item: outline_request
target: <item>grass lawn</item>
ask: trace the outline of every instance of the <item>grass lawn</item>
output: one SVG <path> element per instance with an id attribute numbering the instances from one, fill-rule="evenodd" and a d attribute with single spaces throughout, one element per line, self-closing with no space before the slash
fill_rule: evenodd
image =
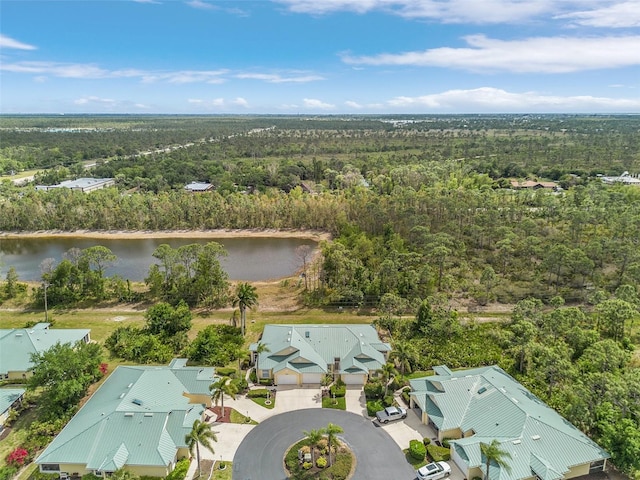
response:
<path id="1" fill-rule="evenodd" d="M 330 397 L 322 397 L 322 407 L 325 408 L 335 409 L 346 410 L 346 397 L 338 397 L 334 399 Z"/>
<path id="2" fill-rule="evenodd" d="M 230 422 L 232 423 L 245 424 L 256 425 L 259 423 L 256 421 L 251 419 L 251 418 L 244 415 L 234 409 L 231 409 L 230 418 Z"/>
<path id="3" fill-rule="evenodd" d="M 226 468 L 220 471 L 219 464 L 221 462 L 216 462 L 215 467 L 214 465 L 212 480 L 232 480 L 232 462 L 222 462 Z"/>
<path id="4" fill-rule="evenodd" d="M 256 398 L 251 398 L 251 400 L 265 408 L 272 409 L 275 407 L 275 397 L 273 397 L 269 400 L 271 404 L 266 404 L 267 399 L 262 397 L 258 397 Z"/>

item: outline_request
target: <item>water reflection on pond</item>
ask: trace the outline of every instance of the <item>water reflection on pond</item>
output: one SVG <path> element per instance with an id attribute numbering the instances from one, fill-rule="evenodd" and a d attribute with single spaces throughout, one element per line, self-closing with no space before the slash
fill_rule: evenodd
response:
<path id="1" fill-rule="evenodd" d="M 45 258 L 54 258 L 57 263 L 62 260 L 64 253 L 72 248 L 83 249 L 98 245 L 106 246 L 118 257 L 118 261 L 105 272 L 109 276 L 116 274 L 132 281 L 143 281 L 148 272 L 149 266 L 157 260 L 151 256 L 153 252 L 160 244 L 167 244 L 174 248 L 195 243 L 204 244 L 213 241 L 221 243 L 229 255 L 220 261 L 232 280 L 260 281 L 291 276 L 300 268 L 301 262 L 295 253 L 296 248 L 302 245 L 307 245 L 315 248 L 318 244 L 311 239 L 289 238 L 241 237 L 231 238 L 158 238 L 114 239 L 74 237 L 23 237 L 19 238 L 0 239 L 0 267 L 3 278 L 11 265 L 15 268 L 21 280 L 36 281 L 40 279 L 40 265 Z"/>

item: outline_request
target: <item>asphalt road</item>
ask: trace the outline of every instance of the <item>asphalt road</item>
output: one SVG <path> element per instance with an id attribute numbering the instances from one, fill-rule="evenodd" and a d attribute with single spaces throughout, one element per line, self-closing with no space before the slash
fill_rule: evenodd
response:
<path id="1" fill-rule="evenodd" d="M 350 446 L 357 459 L 357 465 L 353 480 L 405 480 L 415 479 L 415 472 L 391 437 L 379 426 L 364 417 L 344 411 L 327 409 L 304 409 L 278 415 L 269 418 L 254 428 L 240 444 L 233 460 L 233 480 L 282 480 L 287 478 L 283 464 L 284 454 L 289 447 L 304 437 L 302 432 L 325 427 L 330 422 L 340 426 L 345 432 L 337 436 Z"/>

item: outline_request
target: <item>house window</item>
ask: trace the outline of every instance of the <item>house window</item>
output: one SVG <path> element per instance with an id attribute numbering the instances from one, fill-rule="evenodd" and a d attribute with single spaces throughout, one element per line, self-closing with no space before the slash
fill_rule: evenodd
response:
<path id="1" fill-rule="evenodd" d="M 269 374 L 269 370 L 261 370 L 261 378 L 265 379 L 270 377 Z"/>
<path id="2" fill-rule="evenodd" d="M 340 357 L 334 357 L 334 371 L 336 371 L 336 372 L 340 370 Z"/>
<path id="3" fill-rule="evenodd" d="M 60 470 L 59 464 L 41 464 L 40 467 L 41 472 L 59 472 Z"/>

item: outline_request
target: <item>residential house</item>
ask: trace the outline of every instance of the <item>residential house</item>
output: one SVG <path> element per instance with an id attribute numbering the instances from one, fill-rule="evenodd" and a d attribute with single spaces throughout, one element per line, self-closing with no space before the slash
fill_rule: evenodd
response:
<path id="1" fill-rule="evenodd" d="M 385 364 L 390 345 L 381 341 L 375 328 L 370 325 L 266 325 L 260 343 L 268 349 L 258 354 L 258 342 L 250 346 L 259 379 L 271 379 L 277 385 L 319 385 L 325 375 L 331 374 L 336 378 L 340 378 L 347 384 L 362 385 Z"/>
<path id="2" fill-rule="evenodd" d="M 25 390 L 20 388 L 0 388 L 0 433 L 3 430 L 5 422 L 9 416 L 11 410 L 17 406 L 21 402 L 25 392 Z"/>
<path id="3" fill-rule="evenodd" d="M 532 189 L 536 190 L 541 189 L 548 189 L 557 190 L 559 187 L 557 183 L 553 182 L 538 181 L 528 180 L 512 180 L 510 181 L 512 188 L 517 189 Z"/>
<path id="4" fill-rule="evenodd" d="M 624 171 L 621 176 L 599 176 L 603 183 L 610 184 L 620 184 L 633 185 L 640 186 L 640 175 L 631 175 L 628 171 Z"/>
<path id="5" fill-rule="evenodd" d="M 165 477 L 180 459 L 190 457 L 185 438 L 191 430 L 195 420 L 202 420 L 206 407 L 211 406 L 209 387 L 215 380 L 214 367 L 187 367 L 185 359 L 176 359 L 168 366 L 120 366 L 114 371 L 43 452 L 35 460 L 41 472 L 75 476 L 90 473 L 100 476 L 106 476 L 122 467 L 139 476 Z"/>
<path id="6" fill-rule="evenodd" d="M 112 178 L 79 178 L 77 179 L 64 181 L 56 185 L 37 185 L 36 190 L 48 191 L 59 188 L 67 188 L 80 191 L 87 193 L 92 191 L 109 187 L 115 185 L 115 180 Z"/>
<path id="7" fill-rule="evenodd" d="M 41 353 L 47 350 L 57 343 L 65 344 L 69 343 L 74 344 L 79 341 L 86 343 L 90 342 L 90 329 L 49 329 L 50 324 L 42 322 L 30 328 L 10 329 L 0 329 L 0 379 L 20 379 L 27 378 L 29 370 L 32 366 L 31 355 L 35 353 Z"/>
<path id="8" fill-rule="evenodd" d="M 604 470 L 609 454 L 496 365 L 492 366 L 453 372 L 445 366 L 434 367 L 435 375 L 411 380 L 410 406 L 416 409 L 423 423 L 431 425 L 437 433 L 437 440 L 449 439 L 452 458 L 467 478 L 484 477 L 485 467 L 480 448 L 481 443 L 489 444 L 494 440 L 498 441 L 502 450 L 508 452 L 512 458 L 505 459 L 511 467 L 511 471 L 492 464 L 490 471 L 491 480 L 505 480 L 528 479 L 551 480 L 566 479 Z"/>
<path id="9" fill-rule="evenodd" d="M 189 192 L 205 192 L 213 190 L 214 186 L 210 183 L 192 181 L 192 182 L 186 185 L 185 185 L 184 189 Z"/>

